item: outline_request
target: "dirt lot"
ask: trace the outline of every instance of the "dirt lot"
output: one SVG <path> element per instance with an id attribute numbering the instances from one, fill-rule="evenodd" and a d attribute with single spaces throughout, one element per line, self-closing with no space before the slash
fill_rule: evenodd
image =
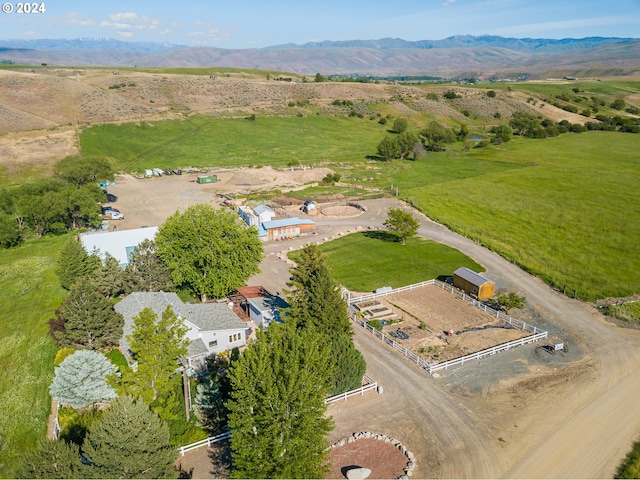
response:
<path id="1" fill-rule="evenodd" d="M 247 194 L 253 191 L 267 191 L 276 187 L 296 187 L 311 182 L 318 181 L 332 171 L 326 168 L 304 169 L 306 170 L 275 169 L 271 167 L 265 167 L 258 169 L 240 169 L 213 171 L 208 171 L 207 175 L 217 175 L 219 182 L 208 184 L 197 184 L 198 173 L 165 176 L 139 179 L 130 175 L 118 176 L 114 185 L 108 187 L 108 192 L 118 198 L 110 204 L 126 216 L 124 220 L 110 221 L 110 228 L 125 229 L 137 228 L 143 226 L 157 226 L 177 210 L 183 210 L 194 203 L 203 203 L 215 206 L 221 206 L 224 200 L 223 196 L 230 193 Z"/>
<path id="2" fill-rule="evenodd" d="M 436 363 L 462 356 L 530 335 L 530 332 L 511 327 L 503 322 L 497 322 L 495 317 L 464 301 L 437 286 L 429 285 L 376 299 L 380 304 L 397 314 L 398 323 L 383 326 L 383 332 L 389 335 L 398 330 L 408 335 L 409 339 L 394 338 L 398 343 L 430 363 Z"/>

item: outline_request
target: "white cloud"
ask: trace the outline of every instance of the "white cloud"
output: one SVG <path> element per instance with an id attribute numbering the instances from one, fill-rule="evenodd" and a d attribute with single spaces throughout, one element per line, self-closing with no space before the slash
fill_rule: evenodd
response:
<path id="1" fill-rule="evenodd" d="M 448 6 L 453 4 L 456 3 L 456 0 L 445 0 L 445 2 L 441 5 L 446 6 Z"/>

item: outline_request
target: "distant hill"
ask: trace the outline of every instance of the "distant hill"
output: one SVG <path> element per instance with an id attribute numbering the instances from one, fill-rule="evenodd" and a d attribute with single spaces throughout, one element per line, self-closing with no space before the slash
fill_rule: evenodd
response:
<path id="1" fill-rule="evenodd" d="M 591 75 L 625 75 L 640 74 L 640 39 L 593 37 L 578 39 L 522 39 L 485 35 L 480 36 L 458 35 L 439 40 L 408 41 L 395 38 L 364 40 L 312 42 L 301 45 L 288 44 L 256 49 L 225 49 L 145 42 L 127 42 L 111 39 L 82 38 L 73 40 L 55 39 L 29 40 L 0 40 L 0 61 L 33 64 L 92 66 L 136 66 L 159 67 L 178 66 L 185 67 L 212 66 L 277 70 L 309 75 L 319 72 L 325 74 L 406 75 L 428 75 L 448 77 L 471 76 L 481 78 L 508 76 L 512 71 L 533 78 L 561 72 L 565 75 L 584 76 L 586 71 Z"/>

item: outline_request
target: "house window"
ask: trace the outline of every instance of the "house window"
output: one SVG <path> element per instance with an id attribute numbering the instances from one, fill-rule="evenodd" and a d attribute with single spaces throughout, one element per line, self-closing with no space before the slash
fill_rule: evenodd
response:
<path id="1" fill-rule="evenodd" d="M 216 347 L 218 343 L 218 341 L 217 340 L 213 340 L 209 342 L 209 348 Z"/>
<path id="2" fill-rule="evenodd" d="M 229 343 L 232 343 L 233 341 L 233 335 L 229 335 Z"/>

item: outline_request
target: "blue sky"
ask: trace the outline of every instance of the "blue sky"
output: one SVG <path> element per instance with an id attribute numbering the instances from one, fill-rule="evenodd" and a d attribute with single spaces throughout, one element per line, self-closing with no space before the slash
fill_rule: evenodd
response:
<path id="1" fill-rule="evenodd" d="M 486 34 L 520 38 L 581 38 L 589 36 L 624 37 L 640 38 L 640 0 L 335 0 L 261 0 L 176 0 L 110 0 L 99 2 L 91 0 L 44 0 L 45 13 L 16 14 L 17 2 L 1 0 L 4 12 L 7 2 L 12 8 L 12 13 L 0 13 L 0 38 L 15 39 L 97 37 L 136 41 L 168 42 L 177 44 L 226 48 L 256 48 L 286 43 L 304 43 L 310 41 L 368 39 L 395 37 L 407 40 L 436 40 L 458 34 Z"/>

